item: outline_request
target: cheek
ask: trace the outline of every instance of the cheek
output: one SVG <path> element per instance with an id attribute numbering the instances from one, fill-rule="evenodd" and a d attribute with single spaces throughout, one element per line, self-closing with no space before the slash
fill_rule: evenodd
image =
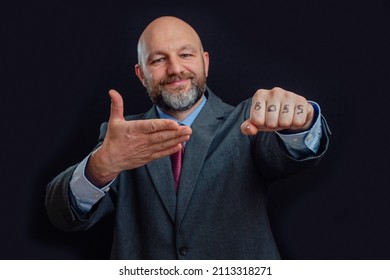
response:
<path id="1" fill-rule="evenodd" d="M 148 77 L 148 81 L 153 84 L 160 83 L 161 80 L 166 79 L 166 77 L 164 71 L 158 70 L 153 70 L 155 71 L 150 71 Z"/>
<path id="2" fill-rule="evenodd" d="M 162 75 L 156 75 L 156 73 L 152 73 L 147 76 L 146 75 L 144 81 L 144 85 L 149 91 L 150 92 L 155 92 L 160 90 L 160 85 L 163 80 L 167 78 L 160 76 Z"/>
<path id="3" fill-rule="evenodd" d="M 200 77 L 207 76 L 207 69 L 205 67 L 204 63 L 200 62 L 197 66 L 196 68 L 196 72 L 195 72 L 199 78 Z"/>
<path id="4" fill-rule="evenodd" d="M 153 75 L 147 74 L 144 75 L 144 80 L 143 82 L 144 86 L 148 87 L 149 85 L 149 87 L 153 85 L 155 82 L 154 83 L 154 79 Z"/>

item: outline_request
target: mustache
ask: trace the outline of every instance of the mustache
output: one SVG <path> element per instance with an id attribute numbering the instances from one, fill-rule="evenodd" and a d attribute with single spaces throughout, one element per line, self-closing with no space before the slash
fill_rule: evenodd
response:
<path id="1" fill-rule="evenodd" d="M 196 77 L 197 76 L 193 73 L 182 73 L 184 74 L 172 75 L 170 76 L 165 79 L 164 79 L 160 81 L 160 85 L 163 85 L 174 82 L 184 79 L 192 79 Z"/>

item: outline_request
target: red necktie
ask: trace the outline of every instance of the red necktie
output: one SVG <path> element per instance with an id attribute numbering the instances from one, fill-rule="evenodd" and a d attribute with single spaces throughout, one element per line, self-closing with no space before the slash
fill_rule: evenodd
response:
<path id="1" fill-rule="evenodd" d="M 178 185 L 180 177 L 181 168 L 182 164 L 182 160 L 184 152 L 184 145 L 183 145 L 181 150 L 176 153 L 171 155 L 171 161 L 173 174 L 175 186 L 174 185 L 176 193 L 178 189 Z"/>

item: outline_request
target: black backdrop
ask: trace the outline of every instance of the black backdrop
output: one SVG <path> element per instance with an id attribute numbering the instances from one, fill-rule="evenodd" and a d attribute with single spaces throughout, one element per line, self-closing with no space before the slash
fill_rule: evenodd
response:
<path id="1" fill-rule="evenodd" d="M 133 73 L 136 60 L 136 42 L 145 25 L 159 15 L 177 15 L 197 28 L 211 59 L 208 85 L 228 103 L 235 104 L 253 94 L 257 88 L 282 87 L 301 94 L 319 103 L 333 133 L 329 152 L 317 168 L 294 177 L 288 182 L 280 181 L 270 191 L 269 212 L 283 259 L 390 259 L 390 252 L 390 192 L 387 180 L 389 167 L 389 124 L 387 96 L 389 92 L 389 6 L 386 1 L 344 4 L 339 1 L 308 2 L 252 1 L 241 0 L 233 4 L 209 4 L 198 2 L 168 1 L 158 4 L 147 1 L 110 1 L 72 4 L 68 1 L 32 1 L 23 4 L 16 1 L 1 9 L 1 112 L 1 183 L 0 196 L 1 234 L 0 259 L 108 259 L 112 225 L 110 217 L 88 232 L 64 233 L 50 225 L 44 209 L 44 193 L 47 182 L 66 167 L 83 159 L 95 145 L 100 123 L 108 118 L 109 110 L 108 89 L 115 88 L 124 96 L 127 114 L 144 112 L 150 105 L 147 95 Z"/>

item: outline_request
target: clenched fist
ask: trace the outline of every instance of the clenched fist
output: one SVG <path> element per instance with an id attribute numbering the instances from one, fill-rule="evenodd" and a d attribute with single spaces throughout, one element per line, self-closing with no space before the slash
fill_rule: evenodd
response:
<path id="1" fill-rule="evenodd" d="M 297 132 L 306 130 L 310 128 L 313 120 L 314 110 L 311 104 L 303 97 L 292 92 L 287 91 L 281 88 L 274 88 L 270 90 L 261 89 L 257 91 L 252 99 L 252 105 L 249 119 L 243 122 L 241 129 L 242 133 L 248 135 L 254 135 L 261 131 L 278 131 L 286 129 L 295 130 Z"/>

